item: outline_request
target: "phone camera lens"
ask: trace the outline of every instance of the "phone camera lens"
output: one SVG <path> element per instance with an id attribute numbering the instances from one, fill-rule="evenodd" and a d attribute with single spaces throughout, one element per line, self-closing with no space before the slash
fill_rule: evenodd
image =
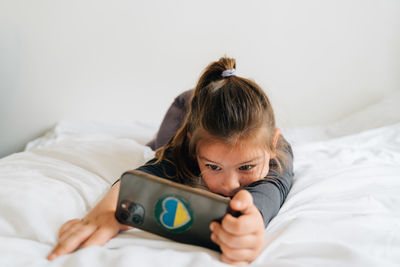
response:
<path id="1" fill-rule="evenodd" d="M 132 215 L 132 219 L 131 219 L 134 224 L 139 225 L 143 223 L 144 217 L 145 212 L 143 206 L 140 206 L 142 205 L 136 203 L 132 203 L 129 207 L 129 211 L 130 211 Z"/>
<path id="2" fill-rule="evenodd" d="M 134 203 L 131 203 L 128 208 L 129 212 L 134 213 L 135 213 L 138 207 L 138 204 Z"/>
<path id="3" fill-rule="evenodd" d="M 137 225 L 142 224 L 143 222 L 143 218 L 141 216 L 137 215 L 133 215 L 132 220 L 133 223 Z"/>
<path id="4" fill-rule="evenodd" d="M 120 216 L 119 216 L 123 221 L 127 221 L 129 217 L 129 213 L 124 211 L 122 211 L 121 213 L 120 211 Z"/>

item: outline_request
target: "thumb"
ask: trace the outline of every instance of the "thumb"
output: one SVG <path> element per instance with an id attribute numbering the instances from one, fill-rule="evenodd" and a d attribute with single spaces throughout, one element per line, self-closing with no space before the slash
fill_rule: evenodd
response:
<path id="1" fill-rule="evenodd" d="M 253 199 L 251 193 L 246 190 L 240 190 L 239 192 L 235 194 L 230 203 L 231 208 L 236 211 L 240 211 L 243 214 L 249 213 L 253 207 Z"/>

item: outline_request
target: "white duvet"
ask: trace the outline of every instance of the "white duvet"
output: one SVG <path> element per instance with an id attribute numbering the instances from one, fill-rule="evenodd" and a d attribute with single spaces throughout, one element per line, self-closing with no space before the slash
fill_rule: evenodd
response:
<path id="1" fill-rule="evenodd" d="M 287 130 L 283 132 L 293 145 L 295 176 L 293 186 L 284 204 L 265 232 L 265 249 L 251 266 L 400 266 L 400 111 L 398 105 L 400 98 L 398 93 L 397 100 L 391 105 L 392 97 L 330 126 Z M 11 155 L 0 160 L 0 266 L 130 266 L 227 266 L 220 262 L 218 253 L 204 248 L 177 243 L 137 229 L 122 232 L 102 247 L 89 247 L 59 258 L 51 262 L 45 258 L 56 242 L 59 227 L 68 220 L 84 216 L 95 204 L 124 171 L 135 168 L 153 156 L 153 152 L 143 144 L 155 134 L 156 127 L 132 122 L 107 123 L 62 121 L 44 136 L 29 143 L 24 152 Z M 380 109 L 391 110 L 390 115 L 376 114 Z"/>

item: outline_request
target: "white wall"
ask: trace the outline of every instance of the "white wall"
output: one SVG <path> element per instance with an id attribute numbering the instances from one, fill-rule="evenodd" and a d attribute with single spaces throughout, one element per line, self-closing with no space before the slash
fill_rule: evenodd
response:
<path id="1" fill-rule="evenodd" d="M 170 0 L 166 1 L 44 0 L 0 0 L 0 157 L 21 150 L 26 142 L 36 137 L 62 119 L 116 120 L 123 119 L 159 122 L 175 95 L 182 91 L 193 87 L 203 68 L 210 62 L 226 54 L 237 59 L 237 70 L 240 75 L 252 78 L 261 85 L 271 97 L 280 126 L 298 126 L 330 122 L 372 102 L 392 91 L 400 89 L 400 0 L 338 0 L 326 1 L 318 0 L 234 1 L 222 0 L 184 1 Z"/>

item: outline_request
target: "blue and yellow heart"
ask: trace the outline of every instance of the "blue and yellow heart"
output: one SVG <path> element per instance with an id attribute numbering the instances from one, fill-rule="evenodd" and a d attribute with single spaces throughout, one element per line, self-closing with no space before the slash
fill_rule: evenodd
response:
<path id="1" fill-rule="evenodd" d="M 158 223 L 165 229 L 169 231 L 176 232 L 181 232 L 186 230 L 192 225 L 193 221 L 193 214 L 190 205 L 182 198 L 178 196 L 174 195 L 170 195 L 162 197 L 158 200 L 155 206 L 154 211 L 155 217 Z"/>

